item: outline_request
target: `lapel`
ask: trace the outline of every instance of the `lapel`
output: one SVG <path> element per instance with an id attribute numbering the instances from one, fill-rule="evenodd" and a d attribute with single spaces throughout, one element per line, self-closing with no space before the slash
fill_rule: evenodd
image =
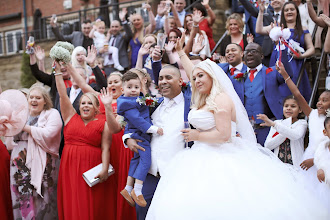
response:
<path id="1" fill-rule="evenodd" d="M 162 97 L 158 99 L 158 102 L 155 107 L 150 107 L 149 109 L 150 115 L 150 117 L 153 113 L 160 105 L 164 100 L 164 98 Z"/>

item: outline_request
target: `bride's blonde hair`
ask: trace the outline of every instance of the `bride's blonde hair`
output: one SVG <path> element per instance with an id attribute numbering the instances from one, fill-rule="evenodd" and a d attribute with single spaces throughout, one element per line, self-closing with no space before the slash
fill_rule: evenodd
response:
<path id="1" fill-rule="evenodd" d="M 221 111 L 219 110 L 215 102 L 215 100 L 216 96 L 223 92 L 223 91 L 215 75 L 214 71 L 211 66 L 207 62 L 203 61 L 195 66 L 193 70 L 190 75 L 190 79 L 194 79 L 193 78 L 192 74 L 197 68 L 200 69 L 210 76 L 212 80 L 212 86 L 211 90 L 209 94 L 203 94 L 199 93 L 196 89 L 195 83 L 191 83 L 192 85 L 192 95 L 191 99 L 192 103 L 192 107 L 195 108 L 199 109 L 206 105 L 207 106 L 207 110 L 217 112 Z"/>

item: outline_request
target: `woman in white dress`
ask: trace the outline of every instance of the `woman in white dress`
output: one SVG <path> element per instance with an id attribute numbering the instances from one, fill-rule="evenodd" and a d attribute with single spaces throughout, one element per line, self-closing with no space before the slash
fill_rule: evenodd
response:
<path id="1" fill-rule="evenodd" d="M 295 172 L 280 162 L 269 150 L 257 145 L 255 136 L 248 120 L 246 111 L 234 89 L 230 80 L 219 66 L 207 59 L 194 67 L 191 77 L 192 81 L 192 109 L 189 114 L 189 122 L 197 129 L 184 129 L 183 134 L 186 141 L 194 141 L 192 148 L 186 149 L 175 156 L 162 176 L 158 185 L 146 219 L 187 219 L 191 220 L 210 219 L 243 219 L 264 220 L 295 219 L 299 220 L 308 219 L 330 219 L 327 210 L 297 182 Z"/>

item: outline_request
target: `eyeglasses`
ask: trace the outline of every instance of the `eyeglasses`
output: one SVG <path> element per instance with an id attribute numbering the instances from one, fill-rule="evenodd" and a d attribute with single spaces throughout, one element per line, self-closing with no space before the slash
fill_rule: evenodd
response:
<path id="1" fill-rule="evenodd" d="M 255 49 L 250 49 L 252 50 L 246 50 L 244 51 L 244 55 L 248 55 L 246 54 L 251 53 L 251 55 L 257 55 L 255 54 L 260 53 L 260 51 Z"/>

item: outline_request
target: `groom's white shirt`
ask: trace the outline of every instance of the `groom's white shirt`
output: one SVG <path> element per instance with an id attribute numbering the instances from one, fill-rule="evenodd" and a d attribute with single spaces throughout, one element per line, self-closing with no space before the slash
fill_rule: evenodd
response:
<path id="1" fill-rule="evenodd" d="M 173 99 L 174 103 L 172 105 L 168 98 L 164 97 L 164 101 L 160 105 L 153 113 L 151 117 L 153 125 L 163 128 L 164 134 L 161 136 L 157 134 L 152 134 L 151 145 L 151 165 L 149 173 L 156 176 L 158 171 L 161 176 L 166 168 L 170 160 L 174 157 L 176 153 L 184 149 L 185 144 L 183 136 L 181 134 L 181 130 L 184 129 L 184 99 L 182 91 L 180 94 Z"/>

